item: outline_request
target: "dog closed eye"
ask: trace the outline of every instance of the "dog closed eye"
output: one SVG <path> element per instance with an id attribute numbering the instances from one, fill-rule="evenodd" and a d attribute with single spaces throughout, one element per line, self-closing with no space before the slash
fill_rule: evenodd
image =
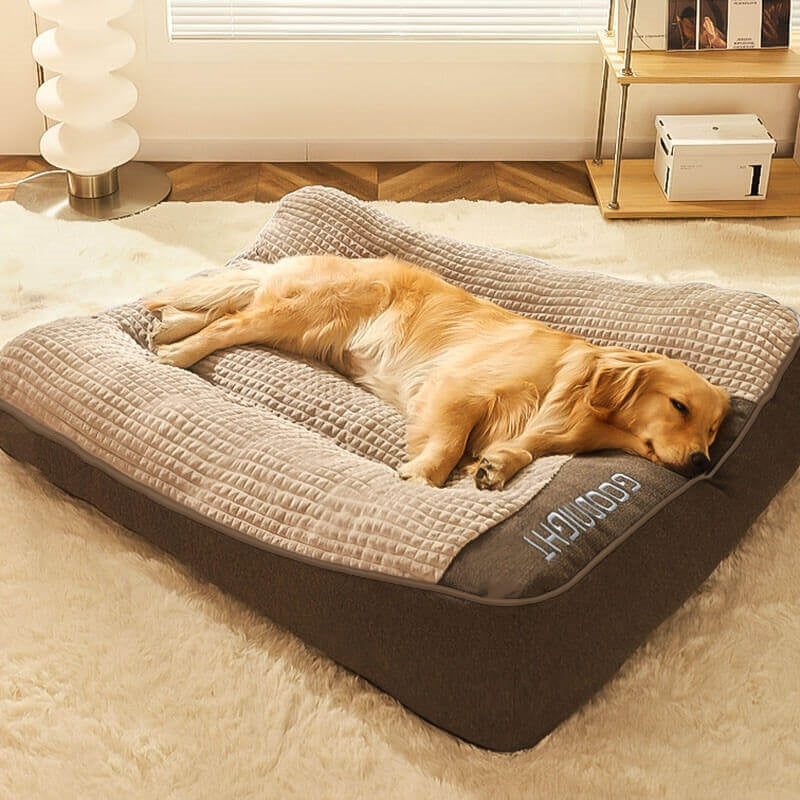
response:
<path id="1" fill-rule="evenodd" d="M 671 403 L 679 412 L 685 416 L 688 416 L 689 410 L 686 405 L 677 400 L 678 399 L 671 398 Z"/>

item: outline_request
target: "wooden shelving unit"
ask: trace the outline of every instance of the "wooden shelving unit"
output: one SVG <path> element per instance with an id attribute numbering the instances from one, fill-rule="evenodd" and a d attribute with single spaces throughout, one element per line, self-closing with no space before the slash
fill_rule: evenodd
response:
<path id="1" fill-rule="evenodd" d="M 791 158 L 780 158 L 772 161 L 767 197 L 762 200 L 734 201 L 701 201 L 691 202 L 667 201 L 653 173 L 653 159 L 623 159 L 621 166 L 618 209 L 608 209 L 612 188 L 613 162 L 607 161 L 600 165 L 594 165 L 591 160 L 586 162 L 595 196 L 604 216 L 609 219 L 626 218 L 684 218 L 800 216 L 800 168 Z"/>
<path id="2" fill-rule="evenodd" d="M 631 17 L 626 35 L 627 51 L 617 52 L 615 34 L 612 30 L 613 4 L 611 0 L 608 31 L 598 32 L 598 40 L 604 54 L 604 64 L 595 158 L 586 162 L 598 204 L 605 218 L 659 218 L 773 216 L 800 216 L 800 169 L 792 159 L 773 159 L 767 196 L 763 201 L 667 202 L 653 173 L 651 159 L 622 159 L 622 150 L 629 88 L 636 84 L 691 84 L 800 83 L 800 34 L 794 33 L 789 49 L 694 52 L 633 52 L 631 48 L 636 0 L 630 2 Z M 612 75 L 622 88 L 614 160 L 609 162 L 601 158 L 608 79 Z"/>

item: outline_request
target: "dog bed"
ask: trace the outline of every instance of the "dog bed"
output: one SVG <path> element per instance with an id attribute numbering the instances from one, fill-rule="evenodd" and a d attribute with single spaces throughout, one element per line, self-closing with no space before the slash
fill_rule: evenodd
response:
<path id="1" fill-rule="evenodd" d="M 471 742 L 500 751 L 530 747 L 601 687 L 654 627 L 678 607 L 734 545 L 800 463 L 800 429 L 795 418 L 800 379 L 798 316 L 764 295 L 725 290 L 706 284 L 654 285 L 559 269 L 532 258 L 422 234 L 336 190 L 312 186 L 286 196 L 253 245 L 235 257 L 266 261 L 301 253 L 336 253 L 353 258 L 392 254 L 433 270 L 470 291 L 599 344 L 659 351 L 684 361 L 732 394 L 732 409 L 712 449 L 713 470 L 692 480 L 620 451 L 540 459 L 498 492 L 478 491 L 467 476 L 454 476 L 443 490 L 400 481 L 395 471 L 403 456 L 404 421 L 396 411 L 325 367 L 251 345 L 214 353 L 187 371 L 156 363 L 146 343 L 153 318 L 135 302 L 89 317 L 60 320 L 26 332 L 0 350 L 0 447 L 37 467 L 49 480 L 147 538 L 387 692 L 423 717 Z"/>

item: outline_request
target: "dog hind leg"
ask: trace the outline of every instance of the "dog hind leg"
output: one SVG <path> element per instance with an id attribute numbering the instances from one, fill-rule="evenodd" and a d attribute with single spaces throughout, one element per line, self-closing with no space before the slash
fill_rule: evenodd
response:
<path id="1" fill-rule="evenodd" d="M 216 350 L 242 344 L 264 344 L 290 353 L 320 359 L 336 367 L 341 360 L 342 350 L 353 331 L 364 319 L 372 317 L 388 305 L 390 292 L 389 287 L 381 281 L 351 280 L 317 286 L 298 286 L 290 296 L 275 296 L 269 287 L 262 288 L 251 303 L 241 311 L 221 317 L 192 335 L 178 341 L 157 346 L 156 351 L 159 362 L 187 368 Z"/>
<path id="2" fill-rule="evenodd" d="M 255 341 L 253 327 L 246 313 L 238 313 L 220 318 L 203 327 L 200 331 L 173 343 L 163 344 L 156 348 L 157 360 L 161 363 L 179 367 L 188 367 L 217 350 L 236 345 L 247 344 Z"/>
<path id="3" fill-rule="evenodd" d="M 161 346 L 173 343 L 197 333 L 209 324 L 223 316 L 244 309 L 252 300 L 261 283 L 258 271 L 230 269 L 204 276 L 192 277 L 145 299 L 143 304 L 153 315 L 148 328 L 147 339 L 150 349 L 155 351 Z"/>
<path id="4" fill-rule="evenodd" d="M 224 269 L 209 275 L 193 277 L 168 287 L 144 300 L 145 307 L 156 313 L 161 309 L 169 307 L 183 311 L 210 312 L 209 321 L 219 317 L 226 313 L 232 313 L 246 307 L 253 299 L 262 282 L 263 276 L 259 270 Z"/>
<path id="5" fill-rule="evenodd" d="M 170 306 L 163 306 L 153 318 L 148 328 L 147 337 L 149 348 L 154 351 L 158 345 L 172 343 L 196 333 L 213 321 L 210 312 L 187 311 Z"/>

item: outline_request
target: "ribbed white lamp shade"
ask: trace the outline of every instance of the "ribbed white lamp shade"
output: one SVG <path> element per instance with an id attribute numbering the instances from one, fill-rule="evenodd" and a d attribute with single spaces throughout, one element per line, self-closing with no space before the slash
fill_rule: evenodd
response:
<path id="1" fill-rule="evenodd" d="M 139 147 L 139 136 L 132 126 L 119 120 L 135 106 L 137 98 L 136 88 L 127 78 L 111 73 L 129 62 L 135 53 L 135 42 L 128 32 L 110 26 L 108 22 L 129 11 L 135 0 L 29 0 L 32 9 L 42 17 L 56 22 L 58 26 L 39 35 L 33 43 L 33 56 L 43 67 L 62 74 L 42 84 L 36 96 L 37 106 L 46 116 L 60 122 L 45 132 L 40 143 L 41 153 L 48 162 L 78 176 L 95 176 L 107 173 L 133 158 Z"/>

